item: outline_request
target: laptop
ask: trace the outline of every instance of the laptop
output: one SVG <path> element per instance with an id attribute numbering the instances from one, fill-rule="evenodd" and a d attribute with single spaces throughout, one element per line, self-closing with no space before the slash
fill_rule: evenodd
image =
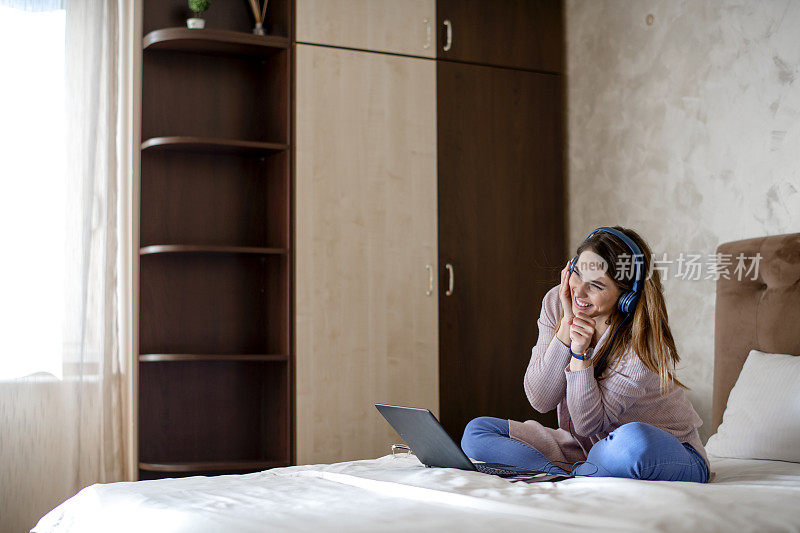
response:
<path id="1" fill-rule="evenodd" d="M 374 404 L 378 410 L 401 437 L 421 462 L 427 467 L 441 467 L 475 471 L 503 477 L 533 476 L 547 478 L 542 480 L 553 481 L 568 477 L 537 470 L 532 470 L 496 463 L 472 462 L 444 429 L 434 415 L 427 409 L 381 404 Z"/>

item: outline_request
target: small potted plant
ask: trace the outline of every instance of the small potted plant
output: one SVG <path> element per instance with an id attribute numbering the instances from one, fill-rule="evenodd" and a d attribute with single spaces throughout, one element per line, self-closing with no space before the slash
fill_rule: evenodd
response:
<path id="1" fill-rule="evenodd" d="M 210 0 L 188 0 L 189 9 L 194 13 L 194 17 L 187 19 L 187 27 L 193 29 L 202 29 L 205 25 L 205 20 L 199 16 L 210 7 Z"/>

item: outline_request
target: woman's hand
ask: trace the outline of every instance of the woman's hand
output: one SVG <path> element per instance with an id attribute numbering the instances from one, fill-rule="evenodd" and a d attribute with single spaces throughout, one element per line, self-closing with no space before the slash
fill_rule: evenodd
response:
<path id="1" fill-rule="evenodd" d="M 595 325 L 596 321 L 583 312 L 579 312 L 577 316 L 573 317 L 570 328 L 570 339 L 571 343 L 570 347 L 573 353 L 582 354 L 589 348 L 595 331 Z"/>
<path id="2" fill-rule="evenodd" d="M 570 260 L 561 272 L 561 283 L 559 291 L 559 296 L 564 314 L 564 319 L 567 324 L 574 315 L 572 308 L 572 296 L 569 281 L 571 274 L 569 270 L 569 266 Z"/>
<path id="3" fill-rule="evenodd" d="M 574 316 L 572 308 L 572 296 L 569 281 L 571 274 L 569 270 L 570 258 L 565 267 L 561 272 L 561 282 L 559 292 L 559 297 L 563 312 L 563 317 L 559 325 L 556 335 L 559 340 L 566 346 L 570 346 L 571 342 L 570 335 L 570 327 Z"/>

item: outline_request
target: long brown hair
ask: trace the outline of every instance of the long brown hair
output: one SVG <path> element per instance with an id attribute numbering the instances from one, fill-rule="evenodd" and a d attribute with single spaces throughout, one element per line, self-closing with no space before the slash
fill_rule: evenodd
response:
<path id="1" fill-rule="evenodd" d="M 624 321 L 612 343 L 607 341 L 592 358 L 593 365 L 605 358 L 599 379 L 607 379 L 616 370 L 627 347 L 631 347 L 645 366 L 660 376 L 660 386 L 662 394 L 670 390 L 672 383 L 690 390 L 675 377 L 675 366 L 680 360 L 669 325 L 659 270 L 650 271 L 652 254 L 649 246 L 635 231 L 617 226 L 612 227 L 623 233 L 636 243 L 644 256 L 643 274 L 645 278 L 639 300 L 632 318 Z M 576 256 L 589 249 L 606 260 L 608 275 L 622 292 L 631 291 L 635 277 L 633 268 L 619 268 L 625 262 L 617 260 L 622 256 L 630 259 L 627 264 L 632 264 L 632 251 L 618 236 L 600 230 L 578 245 Z M 625 315 L 617 307 L 607 321 L 612 334 L 624 319 Z"/>

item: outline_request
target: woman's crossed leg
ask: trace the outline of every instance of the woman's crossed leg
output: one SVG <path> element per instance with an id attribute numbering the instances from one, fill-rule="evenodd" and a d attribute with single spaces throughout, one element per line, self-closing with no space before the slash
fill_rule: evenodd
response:
<path id="1" fill-rule="evenodd" d="M 703 457 L 687 443 L 681 443 L 671 434 L 652 425 L 640 422 L 631 422 L 618 427 L 606 437 L 593 445 L 585 461 L 578 461 L 571 474 L 578 476 L 619 477 L 648 480 L 657 480 L 706 482 L 708 473 Z M 482 461 L 499 463 L 558 474 L 568 474 L 565 470 L 555 464 L 534 447 L 510 437 L 508 420 L 491 417 L 478 417 L 469 422 L 465 429 L 461 444 L 463 450 L 470 457 Z"/>
<path id="2" fill-rule="evenodd" d="M 593 445 L 585 462 L 575 467 L 572 473 L 576 475 L 615 477 L 649 480 L 706 482 L 708 473 L 705 462 L 700 454 L 688 443 L 682 443 L 673 435 L 652 425 L 641 422 L 631 422 L 618 427 L 603 439 Z"/>
<path id="3" fill-rule="evenodd" d="M 473 419 L 466 426 L 461 443 L 462 450 L 471 458 L 481 461 L 497 463 L 556 474 L 567 474 L 567 472 L 555 465 L 538 450 L 527 444 L 510 437 L 509 420 L 485 416 Z"/>

